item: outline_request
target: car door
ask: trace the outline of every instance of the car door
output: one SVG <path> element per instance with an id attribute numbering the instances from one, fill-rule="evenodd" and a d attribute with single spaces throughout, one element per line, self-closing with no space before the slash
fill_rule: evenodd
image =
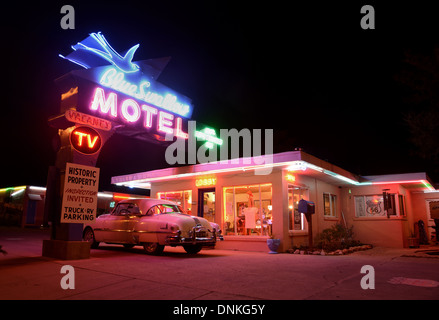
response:
<path id="1" fill-rule="evenodd" d="M 123 243 L 129 243 L 133 242 L 132 233 L 134 226 L 139 218 L 137 214 L 139 212 L 138 207 L 133 203 L 129 203 L 125 202 L 123 203 L 119 203 L 113 212 L 106 218 L 104 223 L 105 235 L 104 242 Z"/>

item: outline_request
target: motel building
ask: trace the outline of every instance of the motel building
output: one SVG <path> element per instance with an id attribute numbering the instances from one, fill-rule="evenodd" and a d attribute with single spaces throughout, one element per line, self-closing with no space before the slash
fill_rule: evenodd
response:
<path id="1" fill-rule="evenodd" d="M 434 224 L 430 210 L 434 204 L 439 204 L 439 191 L 435 190 L 425 173 L 416 173 L 370 176 L 357 176 L 341 168 L 301 151 L 292 151 L 272 155 L 263 162 L 260 158 L 253 157 L 176 167 L 112 177 L 112 183 L 121 186 L 149 189 L 151 198 L 167 199 L 179 203 L 188 214 L 203 217 L 220 225 L 225 239 L 218 243 L 216 248 L 267 252 L 267 239 L 272 236 L 281 240 L 278 252 L 285 252 L 294 246 L 308 245 L 308 224 L 304 214 L 298 212 L 298 202 L 302 199 L 314 202 L 316 212 L 312 216 L 312 234 L 315 235 L 337 223 L 353 227 L 355 238 L 363 243 L 386 247 L 408 247 L 408 241 L 415 224 L 420 220 L 424 221 L 425 229 L 431 245 L 436 243 Z M 388 210 L 384 210 L 383 191 L 387 192 Z"/>

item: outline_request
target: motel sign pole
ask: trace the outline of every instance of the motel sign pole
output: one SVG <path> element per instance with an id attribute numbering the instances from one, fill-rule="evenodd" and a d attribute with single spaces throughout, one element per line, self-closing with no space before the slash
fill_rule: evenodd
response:
<path id="1" fill-rule="evenodd" d="M 59 129 L 59 136 L 61 144 L 56 157 L 55 165 L 49 168 L 47 188 L 49 210 L 48 214 L 52 224 L 51 240 L 43 240 L 43 256 L 51 257 L 65 260 L 89 258 L 90 252 L 90 243 L 82 241 L 83 223 L 61 223 L 62 205 L 63 194 L 67 163 L 72 164 L 83 165 L 94 167 L 97 161 L 101 148 L 114 132 L 114 129 L 106 130 L 96 128 L 84 127 L 92 130 L 97 134 L 86 136 L 86 129 L 78 135 L 72 135 L 78 128 L 84 128 L 83 124 L 79 122 L 73 123 L 65 116 L 59 116 L 49 119 L 49 124 Z M 99 150 L 91 154 L 82 153 L 75 148 L 75 144 L 72 139 L 72 136 L 81 138 L 81 146 L 89 147 L 93 147 L 99 142 L 100 146 Z M 79 121 L 87 118 L 83 114 L 82 117 L 78 117 Z"/>

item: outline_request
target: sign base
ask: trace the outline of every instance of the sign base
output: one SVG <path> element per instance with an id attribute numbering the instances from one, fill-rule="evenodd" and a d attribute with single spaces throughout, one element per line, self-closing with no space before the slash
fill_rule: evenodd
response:
<path id="1" fill-rule="evenodd" d="M 62 260 L 70 260 L 89 259 L 90 255 L 90 243 L 82 241 L 76 241 L 54 240 L 43 240 L 42 256 L 47 257 L 54 258 Z"/>

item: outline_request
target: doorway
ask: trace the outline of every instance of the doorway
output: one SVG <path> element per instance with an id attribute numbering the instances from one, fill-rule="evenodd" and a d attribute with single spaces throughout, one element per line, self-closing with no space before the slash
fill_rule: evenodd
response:
<path id="1" fill-rule="evenodd" d="M 198 217 L 202 217 L 211 222 L 215 222 L 215 188 L 208 188 L 204 189 L 199 189 L 198 192 Z"/>
<path id="2" fill-rule="evenodd" d="M 38 201 L 29 199 L 26 213 L 26 224 L 35 224 L 36 218 L 36 212 L 37 202 Z"/>

